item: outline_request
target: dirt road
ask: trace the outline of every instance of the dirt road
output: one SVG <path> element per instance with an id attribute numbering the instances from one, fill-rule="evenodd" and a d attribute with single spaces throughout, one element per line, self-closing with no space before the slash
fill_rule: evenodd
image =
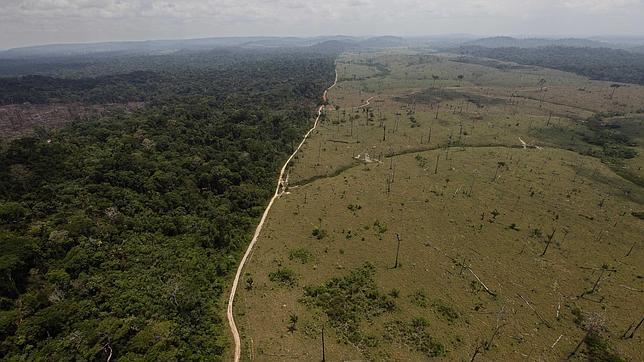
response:
<path id="1" fill-rule="evenodd" d="M 370 105 L 371 99 L 372 101 L 375 97 L 376 96 L 371 96 L 373 97 L 368 98 L 364 104 L 354 107 L 354 108 L 358 109 L 362 108 L 367 107 Z"/>
<path id="2" fill-rule="evenodd" d="M 253 248 L 266 221 L 269 212 L 273 204 L 284 192 L 285 176 L 286 170 L 290 162 L 301 148 L 310 135 L 317 127 L 325 104 L 323 104 L 318 109 L 315 121 L 311 129 L 306 133 L 298 146 L 286 161 L 282 167 L 277 182 L 277 186 L 274 194 L 266 208 L 254 233 L 253 237 L 238 266 L 229 297 L 227 309 L 227 317 L 230 329 L 233 336 L 235 345 L 234 360 L 236 362 L 240 361 L 241 349 L 241 343 L 239 333 L 234 319 L 233 310 L 233 304 L 239 281 L 244 266 Z M 338 77 L 336 68 L 335 80 L 332 85 L 324 91 L 323 98 L 324 103 L 326 103 L 328 99 L 327 95 L 329 90 L 336 86 Z"/>

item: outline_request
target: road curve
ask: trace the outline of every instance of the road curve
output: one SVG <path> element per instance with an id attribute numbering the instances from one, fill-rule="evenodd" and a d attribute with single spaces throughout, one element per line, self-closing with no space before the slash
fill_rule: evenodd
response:
<path id="1" fill-rule="evenodd" d="M 286 161 L 282 167 L 277 182 L 277 186 L 274 194 L 266 208 L 255 230 L 253 237 L 244 254 L 237 269 L 230 293 L 227 308 L 227 317 L 230 329 L 234 339 L 235 345 L 234 362 L 239 362 L 241 354 L 241 343 L 239 333 L 234 319 L 233 310 L 233 305 L 239 281 L 244 266 L 251 252 L 266 221 L 269 212 L 275 200 L 283 194 L 284 190 L 283 186 L 285 182 L 284 177 L 288 165 L 303 145 L 312 132 L 317 128 L 323 110 L 328 99 L 327 96 L 329 90 L 336 86 L 338 77 L 336 68 L 334 83 L 324 91 L 323 98 L 324 104 L 319 107 L 317 112 L 317 116 L 311 129 L 306 133 L 298 146 Z"/>
<path id="2" fill-rule="evenodd" d="M 368 98 L 364 104 L 354 107 L 354 108 L 358 109 L 362 108 L 367 107 L 370 105 L 371 99 L 372 101 L 375 97 L 376 96 L 371 96 L 373 97 Z"/>

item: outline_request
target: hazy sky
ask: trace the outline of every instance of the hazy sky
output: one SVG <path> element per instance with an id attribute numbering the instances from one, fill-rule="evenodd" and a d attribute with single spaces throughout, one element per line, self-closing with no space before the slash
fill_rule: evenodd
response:
<path id="1" fill-rule="evenodd" d="M 461 33 L 484 35 L 518 34 L 535 35 L 589 35 L 612 34 L 644 35 L 644 0 L 321 0 L 47 0 L 0 0 L 0 48 L 49 43 L 156 39 L 246 35 L 290 35 L 301 36 L 339 34 L 356 35 L 423 35 Z"/>

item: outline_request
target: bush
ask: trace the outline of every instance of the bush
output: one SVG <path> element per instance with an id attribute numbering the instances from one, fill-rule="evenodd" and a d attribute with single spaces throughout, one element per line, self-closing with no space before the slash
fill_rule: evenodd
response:
<path id="1" fill-rule="evenodd" d="M 380 293 L 374 280 L 375 267 L 367 263 L 360 268 L 353 270 L 347 275 L 341 278 L 334 278 L 319 286 L 306 286 L 301 302 L 310 307 L 319 309 L 328 318 L 330 325 L 337 329 L 342 339 L 362 347 L 374 345 L 374 338 L 366 335 L 360 328 L 361 321 L 395 310 L 395 303 L 392 297 Z"/>
<path id="2" fill-rule="evenodd" d="M 384 335 L 385 339 L 404 344 L 413 349 L 424 354 L 429 357 L 437 357 L 445 354 L 445 349 L 443 345 L 437 341 L 428 333 L 427 328 L 429 324 L 423 317 L 413 318 L 410 322 L 396 321 L 388 322 L 385 326 L 385 331 Z"/>
<path id="3" fill-rule="evenodd" d="M 303 248 L 298 248 L 300 249 L 295 249 L 291 250 L 289 254 L 289 258 L 290 260 L 294 260 L 300 262 L 301 264 L 305 264 L 312 260 L 313 260 L 313 255 L 307 250 Z"/>
<path id="4" fill-rule="evenodd" d="M 426 308 L 428 305 L 428 299 L 424 291 L 423 290 L 419 290 L 414 293 L 410 295 L 411 303 L 415 305 L 422 308 Z"/>
<path id="5" fill-rule="evenodd" d="M 293 270 L 286 268 L 279 268 L 276 272 L 269 273 L 269 278 L 271 281 L 283 286 L 294 287 L 297 283 L 297 278 L 296 274 Z"/>
<path id="6" fill-rule="evenodd" d="M 460 315 L 458 311 L 452 307 L 446 304 L 440 300 L 435 300 L 432 304 L 433 309 L 440 315 L 446 319 L 450 323 L 452 323 L 458 319 Z"/>
<path id="7" fill-rule="evenodd" d="M 625 361 L 621 357 L 612 351 L 608 342 L 608 341 L 596 332 L 591 332 L 587 334 L 584 340 L 587 348 L 588 358 L 589 361 L 614 362 L 620 362 Z"/>
<path id="8" fill-rule="evenodd" d="M 429 160 L 426 158 L 420 155 L 416 155 L 415 158 L 415 159 L 417 162 L 419 167 L 423 168 L 423 169 L 427 167 Z"/>
<path id="9" fill-rule="evenodd" d="M 315 228 L 314 230 L 313 228 L 312 235 L 315 237 L 319 240 L 323 239 L 327 234 L 325 230 L 320 228 Z"/>

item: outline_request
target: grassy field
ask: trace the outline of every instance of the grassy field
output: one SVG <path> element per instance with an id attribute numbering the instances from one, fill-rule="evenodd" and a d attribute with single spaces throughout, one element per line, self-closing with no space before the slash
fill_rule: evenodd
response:
<path id="1" fill-rule="evenodd" d="M 345 55 L 338 60 L 339 84 L 331 93 L 324 120 L 290 170 L 288 192 L 275 205 L 245 271 L 245 289 L 239 292 L 235 312 L 243 339 L 242 358 L 246 360 L 321 360 L 324 326 L 326 360 L 492 360 L 557 360 L 566 358 L 580 345 L 572 359 L 620 357 L 627 360 L 644 360 L 643 330 L 628 338 L 628 327 L 641 321 L 644 302 L 644 251 L 642 247 L 644 200 L 642 144 L 644 87 L 624 84 L 611 98 L 611 83 L 594 81 L 563 72 L 526 67 L 508 70 L 453 61 L 448 55 L 365 53 Z"/>

